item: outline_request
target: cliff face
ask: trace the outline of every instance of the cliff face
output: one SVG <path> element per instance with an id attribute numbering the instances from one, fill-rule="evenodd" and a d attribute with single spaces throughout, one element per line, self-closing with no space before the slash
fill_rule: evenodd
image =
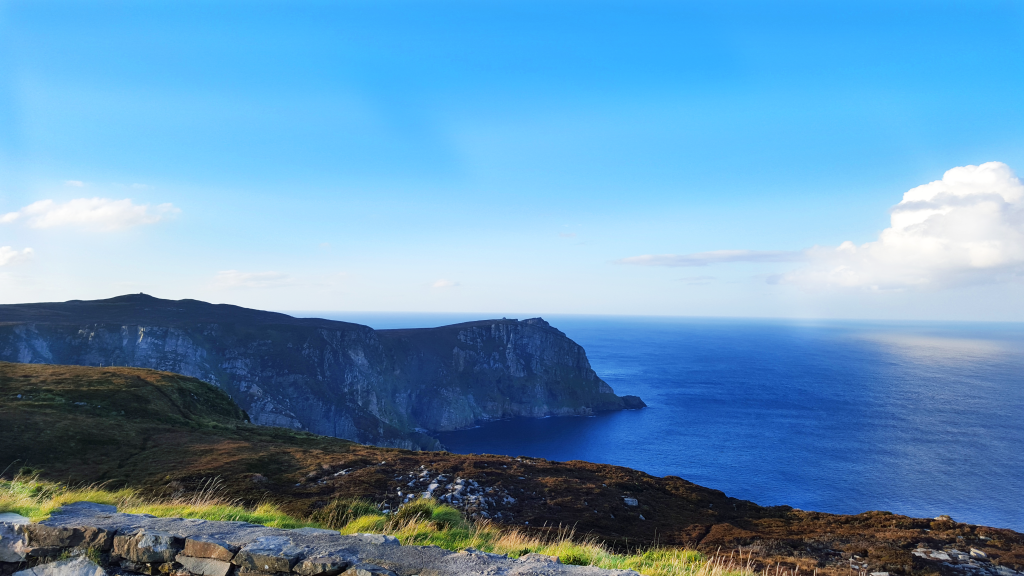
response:
<path id="1" fill-rule="evenodd" d="M 540 319 L 483 321 L 429 329 L 375 331 L 363 325 L 317 319 L 298 319 L 286 315 L 189 300 L 163 300 L 139 294 L 102 300 L 0 306 L 0 360 L 15 362 L 154 368 L 201 379 L 223 388 L 258 424 L 291 428 L 373 444 L 410 448 L 438 448 L 438 443 L 428 432 L 469 426 L 478 421 L 520 415 L 578 414 L 644 406 L 636 397 L 618 397 L 590 368 L 583 348 Z"/>

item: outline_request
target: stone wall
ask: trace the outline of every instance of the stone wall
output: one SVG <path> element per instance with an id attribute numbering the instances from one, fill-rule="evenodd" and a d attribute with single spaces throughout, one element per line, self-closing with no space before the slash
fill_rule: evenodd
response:
<path id="1" fill-rule="evenodd" d="M 223 522 L 118 513 L 114 506 L 82 502 L 64 506 L 42 522 L 32 523 L 14 514 L 0 514 L 0 576 L 98 576 L 144 574 L 150 576 L 448 576 L 460 575 L 517 576 L 638 576 L 636 572 L 564 565 L 553 558 L 532 553 L 519 559 L 471 550 L 455 553 L 432 546 L 403 546 L 392 536 L 365 534 L 343 536 L 335 531 L 309 528 L 285 530 L 241 522 Z"/>

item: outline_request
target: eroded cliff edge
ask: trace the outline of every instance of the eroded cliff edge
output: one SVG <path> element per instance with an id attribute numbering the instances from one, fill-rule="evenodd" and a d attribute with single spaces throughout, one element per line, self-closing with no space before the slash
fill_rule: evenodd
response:
<path id="1" fill-rule="evenodd" d="M 592 370 L 583 348 L 541 319 L 480 321 L 436 328 L 376 331 L 367 326 L 330 320 L 295 318 L 288 315 L 190 300 L 164 300 L 141 294 L 101 300 L 0 306 L 0 360 L 28 363 L 142 367 L 174 372 L 208 381 L 225 390 L 258 424 L 291 428 L 378 445 L 409 448 L 438 448 L 430 432 L 466 427 L 482 420 L 519 416 L 565 415 L 644 407 L 639 397 L 620 397 Z"/>

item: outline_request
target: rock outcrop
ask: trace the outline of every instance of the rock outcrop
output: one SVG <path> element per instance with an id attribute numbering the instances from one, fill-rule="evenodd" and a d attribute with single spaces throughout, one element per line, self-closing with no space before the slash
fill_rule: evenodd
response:
<path id="1" fill-rule="evenodd" d="M 597 411 L 644 407 L 639 397 L 620 397 L 592 370 L 583 348 L 541 319 L 480 321 L 429 329 L 381 330 L 347 322 L 296 318 L 287 315 L 189 300 L 170 301 L 139 294 L 101 300 L 0 306 L 0 360 L 13 362 L 153 368 L 202 379 L 224 389 L 258 424 L 289 428 L 386 446 L 410 448 L 439 448 L 429 432 L 468 427 L 480 421 L 516 416 L 583 415 Z"/>
<path id="2" fill-rule="evenodd" d="M 107 573 L 188 576 L 407 576 L 412 575 L 453 576 L 471 575 L 514 576 L 639 576 L 635 571 L 565 565 L 550 557 L 530 553 L 520 560 L 472 550 L 456 553 L 433 546 L 403 546 L 392 536 L 369 534 L 342 536 L 336 531 L 311 528 L 284 530 L 241 522 L 223 522 L 118 513 L 115 507 L 85 502 L 66 505 L 40 523 L 27 523 L 27 519 L 0 521 L 10 535 L 0 541 L 0 573 L 18 576 L 103 576 Z"/>

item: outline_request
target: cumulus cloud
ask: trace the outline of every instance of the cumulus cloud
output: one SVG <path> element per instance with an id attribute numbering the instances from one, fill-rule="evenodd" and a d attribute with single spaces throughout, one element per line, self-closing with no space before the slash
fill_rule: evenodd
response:
<path id="1" fill-rule="evenodd" d="M 621 259 L 616 263 L 624 264 L 654 266 L 685 267 L 705 266 L 713 264 L 740 262 L 786 262 L 802 260 L 807 257 L 803 251 L 766 251 L 744 250 L 718 250 L 714 251 L 685 254 L 640 255 Z"/>
<path id="2" fill-rule="evenodd" d="M 439 289 L 448 288 L 452 287 L 459 286 L 460 283 L 444 279 L 439 279 L 432 284 L 432 288 Z"/>
<path id="3" fill-rule="evenodd" d="M 50 200 L 41 200 L 14 212 L 10 212 L 0 217 L 0 223 L 23 221 L 31 228 L 50 228 L 64 226 L 78 226 L 108 231 L 155 223 L 178 214 L 181 210 L 168 203 L 152 206 L 134 204 L 130 199 L 116 200 L 104 198 L 80 198 L 61 203 Z"/>
<path id="4" fill-rule="evenodd" d="M 801 251 L 724 250 L 687 254 L 642 255 L 618 260 L 623 264 L 682 267 L 741 262 L 806 262 L 803 266 L 787 273 L 770 275 L 767 282 L 819 286 L 834 286 L 875 290 L 898 290 L 999 282 L 1024 276 L 1024 185 L 1005 163 L 989 162 L 977 166 L 971 165 L 951 169 L 939 180 L 913 188 L 890 211 L 890 227 L 881 232 L 877 240 L 859 245 L 847 241 L 836 247 L 815 247 Z"/>
<path id="5" fill-rule="evenodd" d="M 806 251 L 810 265 L 780 276 L 780 282 L 865 288 L 876 290 L 941 287 L 955 285 L 996 282 L 1018 277 L 1024 272 L 1024 186 L 1008 166 L 1000 162 L 952 168 L 941 179 L 912 189 L 905 193 L 901 202 L 891 209 L 890 227 L 881 232 L 878 239 L 858 246 L 848 241 L 837 247 L 816 247 Z"/>
<path id="6" fill-rule="evenodd" d="M 217 273 L 215 279 L 215 285 L 222 288 L 263 288 L 283 286 L 291 284 L 291 277 L 287 274 L 279 272 L 243 272 L 235 270 L 226 270 Z"/>
<path id="7" fill-rule="evenodd" d="M 12 248 L 11 246 L 0 246 L 0 266 L 3 266 L 15 263 L 31 258 L 34 254 L 32 248 L 26 248 L 20 251 Z"/>

